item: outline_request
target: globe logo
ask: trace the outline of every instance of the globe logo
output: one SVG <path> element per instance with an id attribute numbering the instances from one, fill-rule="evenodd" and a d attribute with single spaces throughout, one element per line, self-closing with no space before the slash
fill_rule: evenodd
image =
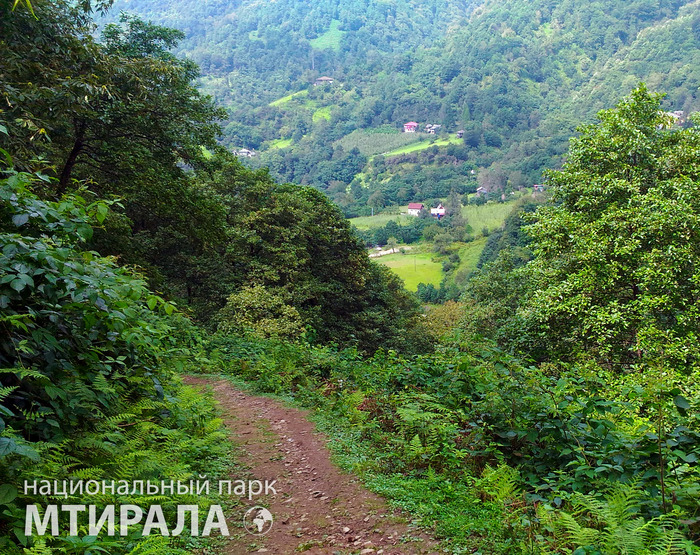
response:
<path id="1" fill-rule="evenodd" d="M 254 506 L 247 511 L 244 516 L 243 521 L 245 527 L 248 532 L 253 535 L 260 536 L 267 534 L 271 530 L 274 520 L 272 515 L 268 509 L 260 506 Z"/>

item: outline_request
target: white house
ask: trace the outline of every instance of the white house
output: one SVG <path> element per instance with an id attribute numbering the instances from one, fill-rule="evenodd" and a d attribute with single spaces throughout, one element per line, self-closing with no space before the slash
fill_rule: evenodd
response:
<path id="1" fill-rule="evenodd" d="M 439 219 L 444 216 L 445 216 L 446 212 L 446 210 L 442 204 L 437 204 L 439 205 L 435 208 L 431 208 L 430 212 L 432 216 L 436 217 Z"/>
<path id="2" fill-rule="evenodd" d="M 408 208 L 408 215 L 414 216 L 418 216 L 423 209 L 424 209 L 424 205 L 421 203 L 409 203 Z"/>

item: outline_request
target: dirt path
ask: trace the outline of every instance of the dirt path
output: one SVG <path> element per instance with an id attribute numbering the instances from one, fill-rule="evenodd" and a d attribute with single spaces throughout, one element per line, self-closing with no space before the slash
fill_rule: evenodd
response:
<path id="1" fill-rule="evenodd" d="M 185 382 L 197 386 L 211 386 L 223 412 L 224 421 L 238 447 L 235 461 L 247 467 L 254 479 L 275 481 L 276 494 L 254 499 L 249 505 L 265 505 L 274 517 L 274 524 L 265 536 L 250 535 L 232 517 L 231 528 L 232 540 L 222 553 L 238 555 L 258 552 L 285 555 L 300 553 L 338 555 L 363 554 L 407 555 L 440 553 L 434 541 L 408 525 L 404 518 L 388 506 L 382 498 L 364 489 L 353 475 L 343 473 L 332 464 L 322 435 L 316 432 L 303 411 L 285 407 L 275 400 L 249 395 L 237 389 L 227 381 L 188 376 Z M 232 479 L 246 479 L 235 475 Z"/>

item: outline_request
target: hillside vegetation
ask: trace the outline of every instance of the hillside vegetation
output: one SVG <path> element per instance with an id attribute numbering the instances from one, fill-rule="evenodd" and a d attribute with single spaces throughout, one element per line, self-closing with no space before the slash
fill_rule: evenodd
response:
<path id="1" fill-rule="evenodd" d="M 174 0 L 167 10 L 148 0 L 117 0 L 116 6 L 183 30 L 187 36 L 177 51 L 196 61 L 203 70 L 202 90 L 228 108 L 229 118 L 224 128 L 223 144 L 259 149 L 262 154 L 249 164 L 269 167 L 276 179 L 310 185 L 325 191 L 349 216 L 369 214 L 369 209 L 445 196 L 454 188 L 459 194 L 473 192 L 479 184 L 497 195 L 540 182 L 542 169 L 558 167 L 568 139 L 580 122 L 590 122 L 598 110 L 613 105 L 618 97 L 644 80 L 651 88 L 668 92 L 662 107 L 687 114 L 698 109 L 700 22 L 696 2 L 689 0 L 600 1 L 448 0 L 382 2 L 374 0 L 260 3 L 246 0 L 227 5 Z M 434 149 L 402 136 L 404 122 L 441 125 Z M 294 140 L 288 150 L 265 149 L 279 139 Z M 309 97 L 297 104 L 277 100 L 299 92 Z M 319 76 L 332 76 L 334 84 L 313 86 Z M 388 128 L 400 133 L 373 135 L 370 131 Z M 368 158 L 384 152 L 393 157 L 384 161 Z M 370 198 L 379 190 L 383 202 Z M 437 186 L 430 173 L 441 174 Z M 455 138 L 458 130 L 464 131 L 463 140 Z"/>
<path id="2" fill-rule="evenodd" d="M 234 476 L 236 447 L 228 443 L 212 399 L 183 385 L 181 373 L 221 374 L 309 409 L 344 467 L 403 510 L 454 554 L 601 555 L 693 554 L 700 552 L 700 116 L 670 115 L 669 106 L 693 107 L 697 66 L 683 62 L 697 44 L 678 31 L 697 32 L 695 5 L 680 1 L 589 2 L 567 1 L 290 2 L 133 4 L 186 25 L 189 36 L 126 14 L 95 34 L 90 3 L 0 1 L 0 329 L 0 551 L 4 555 L 178 555 L 230 549 L 223 538 L 200 535 L 181 512 L 215 508 L 238 523 L 239 495 L 174 490 L 173 482 Z M 387 157 L 333 144 L 359 129 L 382 129 L 408 118 L 465 127 L 465 141 Z M 666 100 L 643 84 L 609 105 L 604 87 L 593 86 L 598 71 L 635 66 L 642 54 L 658 82 L 675 79 Z M 394 272 L 367 257 L 368 244 L 413 245 L 392 261 L 442 279 L 407 290 Z M 345 216 L 413 201 L 444 206 L 444 217 L 380 215 L 356 231 Z M 217 141 L 223 119 L 228 140 L 262 149 L 246 165 Z M 200 74 L 192 58 L 200 59 L 228 113 L 194 86 Z M 645 49 L 661 38 L 675 41 L 666 73 Z M 543 176 L 545 192 L 526 188 L 532 177 L 566 149 L 566 162 Z M 589 120 L 588 107 L 573 90 L 607 106 L 563 144 L 568 128 Z M 93 516 L 118 504 L 120 533 L 112 534 Z M 49 529 L 48 506 L 63 506 L 60 530 Z M 46 533 L 25 525 L 33 507 L 40 508 Z M 145 520 L 131 517 L 141 505 L 160 507 Z M 316 76 L 332 71 L 337 83 L 313 87 Z M 150 481 L 171 484 L 161 495 L 142 487 Z M 102 486 L 96 495 L 75 486 L 82 480 Z M 300 552 L 322 546 L 322 539 L 293 547 Z M 288 454 L 280 444 L 271 445 L 278 463 Z M 268 105 L 304 89 L 309 92 Z M 253 538 L 245 549 L 261 549 Z"/>

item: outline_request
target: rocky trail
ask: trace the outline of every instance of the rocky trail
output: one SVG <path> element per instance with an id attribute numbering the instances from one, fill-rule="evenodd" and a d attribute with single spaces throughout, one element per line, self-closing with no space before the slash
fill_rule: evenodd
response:
<path id="1" fill-rule="evenodd" d="M 332 462 L 322 434 L 318 433 L 303 411 L 285 406 L 278 401 L 245 393 L 223 379 L 188 377 L 186 381 L 193 386 L 211 387 L 223 413 L 223 419 L 237 448 L 235 459 L 254 479 L 271 482 L 276 479 L 275 493 L 245 501 L 249 506 L 262 505 L 269 510 L 274 520 L 269 532 L 262 536 L 250 534 L 240 525 L 245 508 L 230 521 L 231 540 L 220 553 L 239 555 L 250 553 L 330 555 L 411 555 L 440 553 L 436 542 L 411 526 L 399 512 L 389 507 L 384 499 L 366 490 L 353 475 L 342 472 Z M 232 476 L 231 479 L 247 479 L 247 476 Z"/>

